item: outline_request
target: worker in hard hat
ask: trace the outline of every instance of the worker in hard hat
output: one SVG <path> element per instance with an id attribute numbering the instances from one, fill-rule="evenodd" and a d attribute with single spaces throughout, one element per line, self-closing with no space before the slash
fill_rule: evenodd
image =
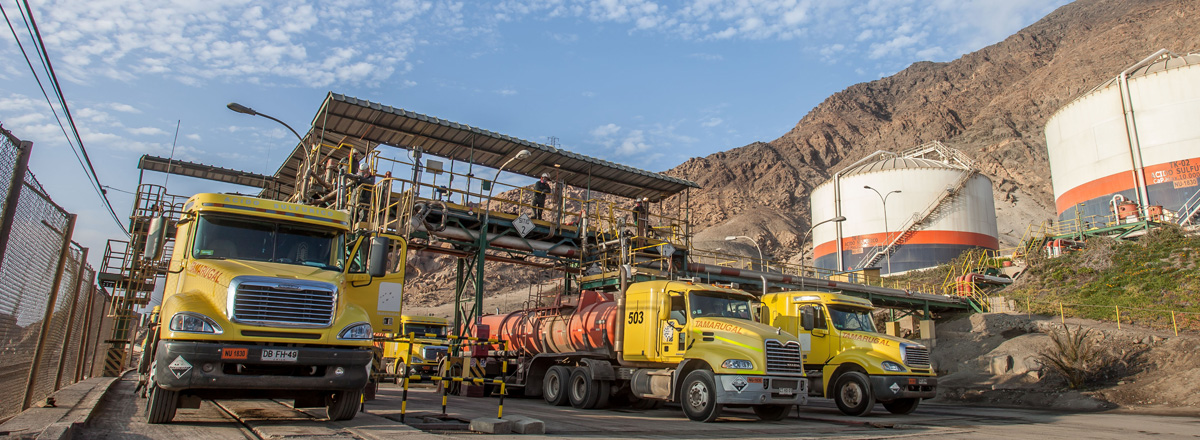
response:
<path id="1" fill-rule="evenodd" d="M 534 184 L 533 206 L 534 208 L 534 219 L 541 220 L 542 212 L 544 208 L 547 195 L 551 192 L 551 187 L 549 183 L 550 177 L 548 173 L 542 173 L 539 181 Z"/>
<path id="2" fill-rule="evenodd" d="M 648 226 L 649 214 L 649 201 L 648 197 L 644 197 L 635 203 L 633 210 L 635 223 L 639 244 L 643 242 L 645 237 Z"/>

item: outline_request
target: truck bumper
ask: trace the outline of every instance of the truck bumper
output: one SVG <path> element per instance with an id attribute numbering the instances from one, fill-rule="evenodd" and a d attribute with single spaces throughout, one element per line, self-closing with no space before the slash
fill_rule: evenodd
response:
<path id="1" fill-rule="evenodd" d="M 352 390 L 364 388 L 368 381 L 368 369 L 373 355 L 369 349 L 344 348 L 285 347 L 199 342 L 164 341 L 159 341 L 155 358 L 155 380 L 160 387 L 168 390 L 203 389 L 288 389 L 311 391 L 328 390 Z M 294 361 L 262 361 L 264 349 L 297 350 L 298 354 Z"/>
<path id="2" fill-rule="evenodd" d="M 808 381 L 802 377 L 765 376 L 745 375 L 727 375 L 715 375 L 717 387 L 716 399 L 719 404 L 749 405 L 770 404 L 795 405 L 803 405 L 807 403 L 808 391 Z"/>
<path id="3" fill-rule="evenodd" d="M 870 378 L 872 387 L 876 400 L 883 401 L 905 398 L 931 398 L 936 396 L 937 378 L 928 376 L 910 376 L 872 375 Z"/>

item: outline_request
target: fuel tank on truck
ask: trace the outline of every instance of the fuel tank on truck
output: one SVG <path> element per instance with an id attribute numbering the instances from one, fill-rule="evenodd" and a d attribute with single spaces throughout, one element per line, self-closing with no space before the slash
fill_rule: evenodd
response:
<path id="1" fill-rule="evenodd" d="M 492 336 L 509 341 L 508 350 L 527 355 L 534 355 L 542 353 L 564 353 L 581 352 L 602 353 L 615 357 L 614 346 L 615 333 L 618 322 L 616 303 L 611 293 L 586 290 L 577 295 L 560 295 L 558 307 L 520 310 L 504 315 L 486 315 L 480 318 L 480 323 L 489 327 Z"/>

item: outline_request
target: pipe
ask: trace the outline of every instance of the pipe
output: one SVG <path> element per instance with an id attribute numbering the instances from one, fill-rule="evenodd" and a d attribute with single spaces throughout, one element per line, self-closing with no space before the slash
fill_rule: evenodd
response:
<path id="1" fill-rule="evenodd" d="M 620 287 L 615 296 L 618 322 L 615 327 L 614 336 L 614 350 L 619 365 L 625 365 L 623 335 L 623 329 L 625 321 L 626 312 L 625 308 L 626 304 L 625 294 L 628 287 L 632 271 L 630 265 L 622 265 L 620 269 Z"/>
<path id="2" fill-rule="evenodd" d="M 758 277 L 778 283 L 798 285 L 802 284 L 828 289 L 868 293 L 875 295 L 953 302 L 962 302 L 955 297 L 922 293 L 911 293 L 904 290 L 860 284 L 835 281 L 817 278 L 763 272 L 745 269 L 739 269 L 700 263 L 688 263 L 687 269 L 692 272 L 699 272 L 718 275 L 747 278 Z"/>
<path id="3" fill-rule="evenodd" d="M 1144 165 L 1133 107 L 1131 93 L 1129 89 L 1129 75 L 1132 71 L 1159 60 L 1165 55 L 1177 55 L 1166 49 L 1160 49 L 1150 56 L 1127 68 L 1118 75 L 1118 83 L 1124 117 L 1127 138 L 1135 186 L 1135 194 L 1138 200 L 1143 216 L 1147 216 L 1150 203 L 1144 173 Z"/>
<path id="4" fill-rule="evenodd" d="M 487 236 L 489 245 L 523 251 L 542 251 L 554 256 L 573 258 L 578 256 L 579 249 L 573 246 L 534 240 L 526 240 L 516 237 L 499 235 L 490 232 Z M 478 237 L 475 232 L 456 227 L 448 226 L 441 230 L 429 230 L 423 223 L 417 227 L 417 231 L 422 231 L 438 237 L 464 241 L 476 241 Z"/>

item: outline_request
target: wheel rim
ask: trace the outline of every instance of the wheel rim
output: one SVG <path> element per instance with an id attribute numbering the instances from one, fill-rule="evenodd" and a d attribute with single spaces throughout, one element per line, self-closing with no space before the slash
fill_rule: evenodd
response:
<path id="1" fill-rule="evenodd" d="M 587 383 L 582 377 L 578 377 L 577 379 L 572 382 L 571 390 L 574 397 L 576 401 L 583 401 L 587 391 Z"/>
<path id="2" fill-rule="evenodd" d="M 863 391 L 859 384 L 849 380 L 841 389 L 840 395 L 843 402 L 852 407 L 856 407 L 862 403 L 863 397 Z"/>
<path id="3" fill-rule="evenodd" d="M 690 385 L 688 392 L 688 403 L 691 408 L 698 411 L 702 410 L 708 406 L 709 402 L 709 391 L 706 385 L 701 381 L 695 381 Z"/>
<path id="4" fill-rule="evenodd" d="M 548 380 L 547 388 L 546 392 L 553 398 L 560 396 L 562 386 L 560 377 L 555 374 L 551 374 Z"/>

